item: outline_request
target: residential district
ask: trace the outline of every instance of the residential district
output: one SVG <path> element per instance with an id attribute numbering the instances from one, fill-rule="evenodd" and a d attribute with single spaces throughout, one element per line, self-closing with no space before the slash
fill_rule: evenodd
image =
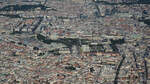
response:
<path id="1" fill-rule="evenodd" d="M 150 0 L 0 0 L 0 84 L 150 84 Z"/>

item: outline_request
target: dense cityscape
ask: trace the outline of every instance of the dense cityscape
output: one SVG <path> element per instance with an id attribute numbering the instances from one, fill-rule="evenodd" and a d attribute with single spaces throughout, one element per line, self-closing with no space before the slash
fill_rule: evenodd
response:
<path id="1" fill-rule="evenodd" d="M 0 84 L 150 84 L 150 0 L 0 0 Z"/>

